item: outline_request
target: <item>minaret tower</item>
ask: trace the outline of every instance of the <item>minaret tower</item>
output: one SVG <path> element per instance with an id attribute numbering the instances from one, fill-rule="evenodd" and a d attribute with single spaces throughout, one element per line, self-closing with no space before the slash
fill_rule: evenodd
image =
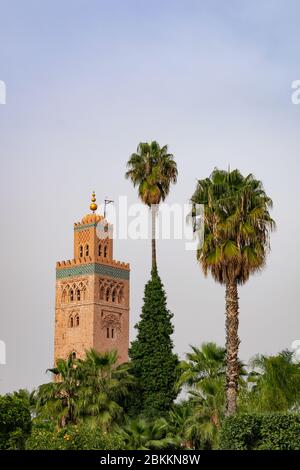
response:
<path id="1" fill-rule="evenodd" d="M 96 214 L 97 207 L 95 193 L 93 193 L 90 208 L 91 212 L 83 218 L 81 222 L 74 224 L 74 259 L 56 263 L 56 299 L 55 322 L 55 363 L 58 358 L 65 358 L 71 353 L 78 358 L 83 358 L 86 350 L 93 348 L 99 352 L 103 352 L 114 349 L 118 351 L 119 363 L 126 362 L 128 358 L 129 336 L 129 264 L 113 260 L 113 248 L 112 227 L 103 216 Z"/>

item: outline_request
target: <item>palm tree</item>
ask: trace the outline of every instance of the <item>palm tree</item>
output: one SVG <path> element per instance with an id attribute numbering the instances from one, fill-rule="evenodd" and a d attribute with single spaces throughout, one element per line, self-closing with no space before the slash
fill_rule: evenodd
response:
<path id="1" fill-rule="evenodd" d="M 217 442 L 218 436 L 224 416 L 225 393 L 224 392 L 225 376 L 211 379 L 206 378 L 202 380 L 198 387 L 189 391 L 191 405 L 193 410 L 192 414 L 188 419 L 186 423 L 186 438 L 202 449 L 213 449 L 217 447 Z"/>
<path id="2" fill-rule="evenodd" d="M 156 222 L 157 206 L 166 198 L 169 193 L 171 183 L 175 184 L 177 180 L 177 166 L 173 155 L 168 152 L 168 145 L 161 147 L 155 140 L 150 143 L 141 143 L 138 145 L 137 152 L 131 155 L 127 163 L 127 170 L 125 177 L 131 180 L 134 186 L 138 186 L 138 194 L 142 201 L 151 208 L 152 220 L 152 269 L 156 269 L 157 264 L 156 259 Z"/>
<path id="3" fill-rule="evenodd" d="M 186 354 L 186 360 L 180 363 L 179 368 L 181 374 L 178 381 L 178 386 L 186 388 L 190 397 L 189 404 L 192 410 L 185 423 L 185 437 L 188 442 L 192 442 L 194 447 L 210 449 L 215 447 L 218 433 L 220 428 L 224 413 L 225 393 L 226 350 L 226 349 L 218 346 L 214 343 L 210 342 L 208 343 L 203 343 L 200 348 L 191 346 L 192 352 Z"/>
<path id="4" fill-rule="evenodd" d="M 225 375 L 226 363 L 226 349 L 218 346 L 215 343 L 210 342 L 206 343 L 203 343 L 200 348 L 191 345 L 192 352 L 186 353 L 186 360 L 182 361 L 179 365 L 180 376 L 177 384 L 180 388 L 183 385 L 190 387 L 196 386 L 205 378 L 213 379 Z"/>
<path id="5" fill-rule="evenodd" d="M 40 386 L 37 393 L 37 411 L 40 412 L 41 417 L 57 421 L 57 423 L 61 428 L 69 424 L 76 424 L 77 422 L 79 412 L 78 407 L 78 389 L 79 381 L 78 376 L 77 361 L 74 359 L 73 354 L 70 354 L 67 360 L 59 359 L 58 358 L 56 367 L 48 370 L 56 376 L 57 380 Z"/>
<path id="6" fill-rule="evenodd" d="M 193 415 L 193 407 L 190 400 L 186 400 L 178 403 L 174 403 L 173 407 L 169 412 L 167 416 L 167 420 L 171 434 L 175 437 L 176 436 L 180 441 L 180 447 L 186 449 L 192 449 L 196 448 L 194 436 L 187 435 L 188 428 L 187 423 L 188 425 L 190 419 Z"/>
<path id="7" fill-rule="evenodd" d="M 35 389 L 30 392 L 26 389 L 20 389 L 17 391 L 15 391 L 8 395 L 16 397 L 22 400 L 26 406 L 27 406 L 30 411 L 32 416 L 36 415 L 35 414 L 36 408 L 36 391 Z"/>
<path id="8" fill-rule="evenodd" d="M 250 385 L 250 389 L 244 398 L 247 411 L 251 410 L 255 410 L 259 412 L 270 412 L 299 411 L 300 403 L 300 364 L 293 362 L 292 352 L 284 351 L 275 356 L 270 356 L 258 355 L 250 362 L 251 370 L 248 379 Z"/>
<path id="9" fill-rule="evenodd" d="M 199 448 L 211 449 L 217 447 L 217 439 L 224 415 L 225 393 L 226 361 L 226 348 L 218 346 L 214 342 L 202 343 L 201 348 L 191 346 L 192 351 L 186 354 L 186 360 L 182 361 L 179 366 L 180 375 L 177 385 L 180 389 L 183 385 L 187 391 L 189 396 L 188 404 L 192 411 L 186 420 L 184 428 L 185 432 L 185 437 L 188 442 L 192 442 L 194 447 Z M 238 365 L 239 369 L 239 384 L 244 386 L 244 377 L 246 374 L 243 364 L 239 361 Z"/>
<path id="10" fill-rule="evenodd" d="M 123 411 L 120 402 L 128 394 L 128 388 L 132 383 L 133 379 L 129 372 L 129 364 L 117 365 L 118 354 L 116 350 L 103 353 L 99 353 L 93 349 L 89 351 L 86 351 L 86 359 L 78 361 L 78 374 L 81 384 L 79 395 L 79 403 L 80 415 L 91 422 L 100 426 L 105 432 L 109 429 L 113 421 L 120 417 Z"/>
<path id="11" fill-rule="evenodd" d="M 121 415 L 123 410 L 121 405 L 122 399 L 128 394 L 128 387 L 132 385 L 133 379 L 128 370 L 129 364 L 117 365 L 117 351 L 112 351 L 101 354 L 92 349 L 86 352 L 86 359 L 75 359 L 72 353 L 67 360 L 58 359 L 56 367 L 48 370 L 56 376 L 57 380 L 39 387 L 37 395 L 37 410 L 41 418 L 55 420 L 60 428 L 70 424 L 75 424 L 81 421 L 89 421 L 91 425 L 98 425 L 106 432 Z"/>
<path id="12" fill-rule="evenodd" d="M 195 191 L 191 199 L 195 209 L 195 204 L 204 204 L 204 243 L 199 249 L 197 254 L 198 260 L 205 275 L 210 272 L 216 281 L 226 286 L 226 353 L 227 357 L 226 380 L 226 415 L 235 414 L 237 403 L 238 380 L 239 374 L 238 351 L 240 341 L 238 335 L 239 314 L 238 291 L 238 285 L 244 284 L 252 274 L 259 271 L 264 267 L 269 246 L 269 232 L 275 228 L 275 224 L 268 211 L 272 206 L 272 202 L 265 192 L 262 183 L 251 174 L 245 177 L 237 170 L 225 171 L 215 169 L 209 178 L 199 180 Z"/>
<path id="13" fill-rule="evenodd" d="M 155 450 L 179 447 L 180 439 L 170 433 L 168 422 L 163 418 L 159 418 L 153 421 L 148 421 L 142 418 L 135 418 L 137 419 L 128 420 L 118 431 L 124 441 L 126 446 L 126 450 Z"/>

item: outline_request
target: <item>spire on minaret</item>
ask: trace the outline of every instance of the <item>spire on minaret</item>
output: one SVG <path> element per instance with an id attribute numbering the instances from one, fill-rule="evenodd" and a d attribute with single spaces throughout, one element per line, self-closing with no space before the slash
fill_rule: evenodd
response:
<path id="1" fill-rule="evenodd" d="M 95 191 L 93 191 L 91 200 L 90 209 L 94 214 L 97 209 L 96 198 Z"/>
<path id="2" fill-rule="evenodd" d="M 113 350 L 117 351 L 119 364 L 128 361 L 129 332 L 129 264 L 113 260 L 113 237 L 109 237 L 112 230 L 105 230 L 110 226 L 102 215 L 97 214 L 96 192 L 92 192 L 88 213 L 80 222 L 74 224 L 74 244 L 73 259 L 59 262 L 56 266 L 55 340 L 55 362 L 61 358 L 68 358 L 70 353 L 75 354 L 78 359 L 84 359 L 87 350 L 93 349 L 101 353 Z"/>

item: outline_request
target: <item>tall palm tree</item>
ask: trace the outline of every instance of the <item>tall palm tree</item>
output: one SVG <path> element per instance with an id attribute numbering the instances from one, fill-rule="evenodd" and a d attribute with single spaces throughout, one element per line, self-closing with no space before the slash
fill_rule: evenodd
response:
<path id="1" fill-rule="evenodd" d="M 238 335 L 239 314 L 238 291 L 238 285 L 244 284 L 252 274 L 259 271 L 264 267 L 269 246 L 269 232 L 275 228 L 275 224 L 270 215 L 269 210 L 272 206 L 272 201 L 265 192 L 262 183 L 251 174 L 245 177 L 237 170 L 225 171 L 215 169 L 209 178 L 199 180 L 195 191 L 191 199 L 193 204 L 204 204 L 204 242 L 196 255 L 205 275 L 210 272 L 215 280 L 226 286 L 226 351 L 227 357 L 226 380 L 226 415 L 235 414 L 237 403 L 238 380 L 239 374 L 238 351 L 240 341 Z"/>
<path id="2" fill-rule="evenodd" d="M 169 193 L 171 183 L 175 184 L 177 180 L 177 166 L 173 155 L 168 152 L 168 145 L 161 147 L 155 140 L 150 143 L 140 143 L 137 148 L 137 152 L 131 155 L 127 163 L 127 170 L 125 177 L 131 180 L 134 186 L 138 186 L 138 194 L 142 201 L 151 208 L 152 222 L 152 269 L 156 269 L 157 265 L 156 256 L 156 222 L 157 206 L 166 198 Z"/>

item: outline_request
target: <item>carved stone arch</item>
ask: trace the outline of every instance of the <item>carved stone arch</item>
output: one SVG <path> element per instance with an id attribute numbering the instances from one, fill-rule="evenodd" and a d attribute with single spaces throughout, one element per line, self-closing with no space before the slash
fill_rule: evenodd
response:
<path id="1" fill-rule="evenodd" d="M 75 361 L 79 358 L 79 354 L 77 350 L 74 348 L 73 347 L 70 353 L 72 360 Z M 75 368 L 75 365 L 74 366 Z"/>
<path id="2" fill-rule="evenodd" d="M 108 303 L 110 301 L 111 295 L 111 288 L 112 287 L 108 286 L 105 291 L 105 299 Z"/>
<path id="3" fill-rule="evenodd" d="M 105 293 L 107 289 L 110 289 L 110 283 L 107 281 L 105 281 L 103 285 L 104 285 Z"/>
<path id="4" fill-rule="evenodd" d="M 86 294 L 87 290 L 85 286 L 84 286 L 82 290 L 82 300 L 86 300 Z"/>
<path id="5" fill-rule="evenodd" d="M 66 303 L 68 299 L 68 294 L 66 288 L 64 288 L 62 292 L 62 296 L 61 299 L 62 303 Z"/>
<path id="6" fill-rule="evenodd" d="M 117 289 L 116 287 L 112 287 L 111 296 L 112 302 L 116 302 L 117 296 Z"/>
<path id="7" fill-rule="evenodd" d="M 108 243 L 105 241 L 103 245 L 103 257 L 106 258 L 107 258 L 108 254 Z"/>
<path id="8" fill-rule="evenodd" d="M 72 328 L 76 326 L 76 317 L 80 315 L 80 308 L 73 308 L 70 312 L 68 318 L 68 326 Z"/>
<path id="9" fill-rule="evenodd" d="M 121 323 L 119 315 L 114 313 L 104 313 L 104 315 L 102 318 L 101 325 L 102 329 L 107 328 L 114 328 L 117 332 L 121 331 Z"/>
<path id="10" fill-rule="evenodd" d="M 118 290 L 118 303 L 121 304 L 124 302 L 124 289 L 123 285 L 121 285 Z"/>
<path id="11" fill-rule="evenodd" d="M 74 301 L 75 297 L 75 289 L 73 289 L 73 286 L 69 291 L 69 301 L 72 302 Z"/>
<path id="12" fill-rule="evenodd" d="M 100 283 L 100 285 L 99 296 L 100 300 L 104 300 L 105 292 L 105 288 L 103 283 Z"/>
<path id="13" fill-rule="evenodd" d="M 78 286 L 76 289 L 76 297 L 75 295 L 76 301 L 78 301 L 82 300 L 81 290 Z"/>

